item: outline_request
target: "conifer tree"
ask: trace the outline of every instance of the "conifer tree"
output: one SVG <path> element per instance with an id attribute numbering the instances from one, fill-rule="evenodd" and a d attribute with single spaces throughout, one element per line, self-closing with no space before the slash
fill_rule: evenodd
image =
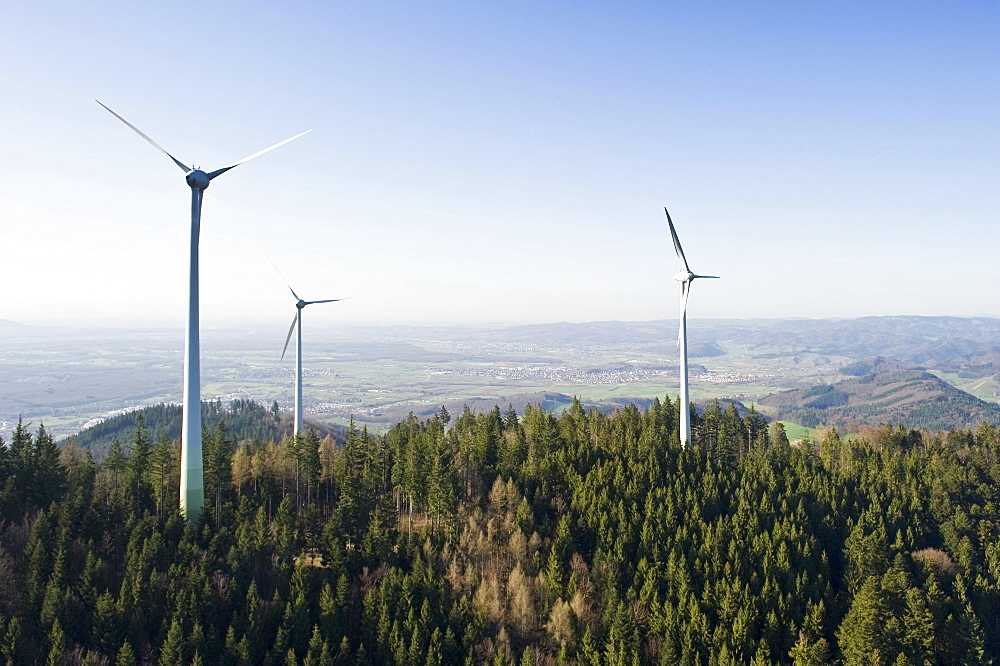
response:
<path id="1" fill-rule="evenodd" d="M 46 641 L 48 647 L 46 662 L 47 666 L 59 666 L 62 662 L 64 656 L 67 650 L 68 644 L 65 634 L 59 621 L 57 619 L 52 625 Z"/>
<path id="2" fill-rule="evenodd" d="M 232 489 L 232 443 L 227 434 L 225 420 L 221 419 L 216 425 L 214 432 L 210 435 L 203 435 L 204 446 L 203 452 L 205 471 L 205 489 L 207 497 L 211 497 L 213 501 L 212 506 L 213 518 L 217 526 L 221 520 L 223 503 L 228 499 Z"/>
<path id="3" fill-rule="evenodd" d="M 306 504 L 312 504 L 316 496 L 322 470 L 320 456 L 320 442 L 313 428 L 308 428 L 300 437 L 298 444 L 298 463 L 301 469 L 301 473 L 305 481 L 306 491 Z"/>
<path id="4" fill-rule="evenodd" d="M 48 514 L 44 510 L 39 512 L 31 528 L 25 550 L 26 564 L 25 583 L 29 608 L 40 610 L 48 579 L 52 570 L 53 528 Z"/>
<path id="5" fill-rule="evenodd" d="M 117 654 L 115 666 L 136 666 L 137 662 L 134 651 L 130 642 L 125 641 L 122 645 Z"/>
<path id="6" fill-rule="evenodd" d="M 160 654 L 158 662 L 160 666 L 174 666 L 182 663 L 184 657 L 183 652 L 184 641 L 183 630 L 179 617 L 174 617 L 171 623 L 165 640 L 160 649 Z"/>
<path id="7" fill-rule="evenodd" d="M 34 477 L 35 464 L 33 439 L 28 426 L 31 424 L 24 424 L 23 419 L 19 417 L 8 446 L 9 450 L 6 460 L 6 476 L 3 492 L 4 503 L 8 512 L 6 515 L 21 516 L 28 507 L 31 499 L 31 481 Z"/>
<path id="8" fill-rule="evenodd" d="M 148 463 L 150 476 L 154 481 L 157 513 L 158 517 L 163 515 L 167 510 L 167 506 L 170 502 L 173 474 L 178 469 L 177 448 L 174 442 L 167 437 L 165 430 L 160 432 L 150 451 Z"/>
<path id="9" fill-rule="evenodd" d="M 853 600 L 849 611 L 839 629 L 837 635 L 846 666 L 869 664 L 889 666 L 899 654 L 886 632 L 890 617 L 890 610 L 880 580 L 877 576 L 865 578 Z"/>
<path id="10" fill-rule="evenodd" d="M 149 432 L 145 425 L 142 414 L 137 414 L 132 446 L 125 467 L 124 482 L 132 499 L 133 510 L 138 513 L 145 509 L 148 496 L 146 475 L 149 468 L 151 448 L 149 440 Z"/>
<path id="11" fill-rule="evenodd" d="M 59 449 L 51 435 L 40 425 L 34 441 L 34 446 L 32 470 L 33 481 L 32 498 L 36 506 L 44 507 L 59 499 L 63 493 L 66 480 L 66 473 L 59 460 Z"/>
<path id="12" fill-rule="evenodd" d="M 4 624 L 7 626 L 0 626 L 3 630 L 0 636 L 0 655 L 7 666 L 15 666 L 19 663 L 21 630 L 19 617 L 12 617 Z"/>

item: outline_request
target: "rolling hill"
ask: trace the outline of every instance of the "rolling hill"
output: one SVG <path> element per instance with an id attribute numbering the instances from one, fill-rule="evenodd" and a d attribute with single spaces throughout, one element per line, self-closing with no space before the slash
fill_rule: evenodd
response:
<path id="1" fill-rule="evenodd" d="M 910 369 L 893 359 L 877 358 L 852 364 L 843 368 L 843 372 L 854 377 L 832 384 L 818 384 L 808 388 L 780 392 L 762 399 L 759 404 L 773 417 L 812 427 L 824 425 L 852 430 L 858 425 L 901 422 L 910 427 L 934 430 L 962 428 L 973 428 L 982 422 L 1000 423 L 1000 405 L 983 401 L 922 370 Z"/>

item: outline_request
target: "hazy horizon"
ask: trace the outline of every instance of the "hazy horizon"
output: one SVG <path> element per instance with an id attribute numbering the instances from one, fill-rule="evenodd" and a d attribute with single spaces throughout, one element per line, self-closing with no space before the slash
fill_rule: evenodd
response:
<path id="1" fill-rule="evenodd" d="M 677 317 L 666 316 L 652 319 L 608 319 L 492 321 L 480 320 L 370 321 L 338 322 L 334 317 L 308 323 L 309 327 L 323 333 L 335 332 L 339 329 L 347 331 L 370 329 L 409 328 L 510 328 L 524 326 L 579 325 L 609 323 L 634 324 L 677 323 Z M 185 323 L 182 319 L 142 320 L 135 322 L 120 319 L 116 320 L 84 319 L 72 320 L 54 318 L 26 321 L 0 318 L 0 323 L 19 327 L 43 329 L 58 329 L 142 331 L 183 331 Z M 978 313 L 964 315 L 896 313 L 875 315 L 814 317 L 806 316 L 708 317 L 688 318 L 689 328 L 721 322 L 764 321 L 845 321 L 873 317 L 896 318 L 919 317 L 967 319 L 1000 319 L 1000 314 Z M 283 322 L 270 318 L 253 319 L 242 317 L 206 321 L 203 315 L 201 331 L 242 331 L 256 329 L 286 331 L 291 321 Z"/>

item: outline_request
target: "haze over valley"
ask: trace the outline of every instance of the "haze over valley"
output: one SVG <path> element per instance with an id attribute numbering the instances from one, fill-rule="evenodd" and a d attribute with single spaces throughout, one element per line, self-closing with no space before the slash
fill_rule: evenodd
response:
<path id="1" fill-rule="evenodd" d="M 558 411 L 575 395 L 587 404 L 607 410 L 634 401 L 641 405 L 677 392 L 676 321 L 596 322 L 514 326 L 309 328 L 304 344 L 304 407 L 308 420 L 345 426 L 350 420 L 384 430 L 412 413 L 430 416 L 444 404 L 451 412 L 467 404 L 475 411 L 537 403 Z M 836 409 L 811 407 L 787 390 L 806 391 L 873 373 L 917 369 L 989 406 L 1000 402 L 1000 318 L 870 317 L 861 319 L 701 320 L 690 322 L 692 397 L 698 403 L 718 397 L 756 405 L 764 414 L 811 426 L 826 424 L 849 430 L 863 424 L 904 421 L 934 395 L 914 394 L 904 410 L 841 414 Z M 3 323 L 6 345 L 0 356 L 0 405 L 5 437 L 18 417 L 44 425 L 61 438 L 110 415 L 142 406 L 180 401 L 181 331 L 160 329 L 105 329 L 32 327 Z M 294 360 L 288 355 L 280 361 L 281 329 L 266 328 L 210 330 L 203 332 L 203 399 L 246 398 L 291 409 Z M 954 416 L 923 424 L 937 428 L 967 427 L 971 424 Z M 986 406 L 980 415 L 994 423 L 996 413 Z"/>

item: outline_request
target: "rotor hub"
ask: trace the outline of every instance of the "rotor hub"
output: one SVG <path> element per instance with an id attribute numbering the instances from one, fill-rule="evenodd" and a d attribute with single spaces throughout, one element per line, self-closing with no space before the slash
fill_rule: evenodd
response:
<path id="1" fill-rule="evenodd" d="M 296 304 L 296 307 L 301 310 L 302 309 L 306 306 L 306 302 L 305 301 L 300 299 Z"/>
<path id="2" fill-rule="evenodd" d="M 682 283 L 690 282 L 695 276 L 694 274 L 689 271 L 681 271 L 674 276 L 675 280 Z"/>
<path id="3" fill-rule="evenodd" d="M 206 172 L 199 169 L 195 169 L 187 173 L 186 178 L 187 184 L 193 189 L 205 190 L 209 186 L 210 180 Z"/>

